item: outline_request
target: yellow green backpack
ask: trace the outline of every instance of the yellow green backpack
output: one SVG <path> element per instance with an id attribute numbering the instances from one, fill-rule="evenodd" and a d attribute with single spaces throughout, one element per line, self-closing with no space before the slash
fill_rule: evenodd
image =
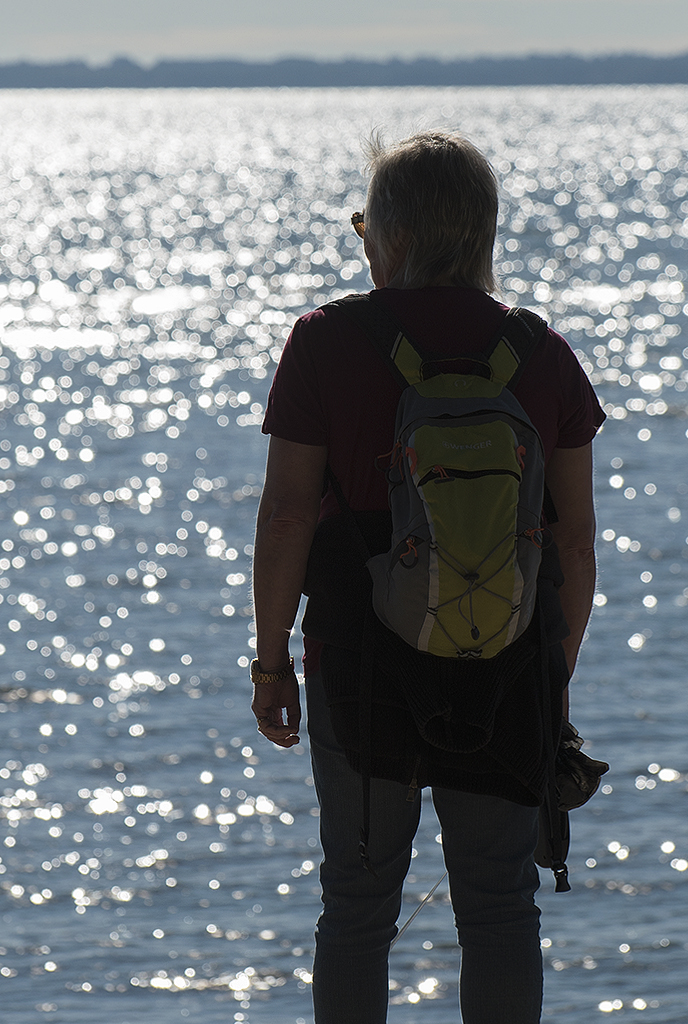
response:
<path id="1" fill-rule="evenodd" d="M 510 309 L 498 334 L 486 351 L 468 356 L 435 358 L 419 349 L 369 296 L 350 296 L 334 302 L 363 329 L 403 388 L 396 415 L 395 442 L 387 470 L 393 534 L 390 551 L 370 558 L 367 565 L 373 580 L 373 608 L 382 622 L 418 650 L 449 658 L 493 658 L 522 634 L 532 619 L 540 558 L 544 480 L 544 453 L 540 436 L 513 393 L 515 382 L 546 329 L 546 323 L 527 309 Z"/>

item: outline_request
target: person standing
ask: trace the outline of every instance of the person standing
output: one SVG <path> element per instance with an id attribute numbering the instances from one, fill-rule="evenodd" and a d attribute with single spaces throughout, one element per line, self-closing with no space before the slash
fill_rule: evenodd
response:
<path id="1" fill-rule="evenodd" d="M 386 736 L 369 787 L 368 872 L 361 865 L 359 837 L 365 801 L 361 778 L 333 718 L 340 694 L 355 700 L 363 648 L 363 610 L 370 599 L 364 573 L 347 573 L 353 554 L 342 498 L 353 512 L 372 554 L 390 546 L 387 483 L 375 460 L 393 447 L 395 416 L 401 388 L 362 330 L 335 307 L 325 306 L 301 317 L 294 326 L 275 375 L 262 430 L 270 436 L 265 482 L 257 519 L 254 564 L 256 651 L 252 708 L 262 735 L 284 748 L 299 742 L 300 702 L 288 641 L 303 590 L 311 594 L 304 624 L 306 694 L 313 773 L 321 812 L 323 910 L 317 923 L 313 989 L 315 1024 L 384 1024 L 387 1018 L 388 961 L 421 808 L 420 788 L 429 784 L 442 832 L 442 845 L 461 950 L 460 1003 L 464 1024 L 537 1024 L 542 1011 L 542 965 L 539 942 L 538 875 L 533 859 L 538 833 L 538 808 L 546 787 L 545 717 L 534 672 L 518 667 L 497 689 L 487 744 L 475 751 L 442 757 L 418 779 L 405 777 L 404 751 L 416 742 L 413 715 L 396 698 L 398 671 L 417 672 L 419 684 L 432 685 L 432 663 L 412 660 L 415 652 L 378 623 L 374 637 L 374 685 L 390 695 L 389 714 L 374 723 L 373 734 Z M 503 323 L 508 309 L 496 300 L 492 262 L 498 206 L 497 185 L 489 162 L 469 141 L 456 134 L 433 132 L 414 136 L 388 148 L 376 140 L 370 146 L 371 177 L 365 211 L 351 219 L 364 244 L 374 286 L 369 300 L 442 361 L 486 350 Z M 556 723 L 567 708 L 567 686 L 590 613 L 595 581 L 591 442 L 605 417 L 579 364 L 564 339 L 548 329 L 515 386 L 514 393 L 541 436 L 545 454 L 545 478 L 555 511 L 548 528 L 558 548 L 563 583 L 554 570 L 538 589 L 552 681 L 550 720 Z M 458 685 L 470 685 L 472 667 L 457 659 L 450 659 Z M 383 759 L 397 747 L 399 770 Z"/>

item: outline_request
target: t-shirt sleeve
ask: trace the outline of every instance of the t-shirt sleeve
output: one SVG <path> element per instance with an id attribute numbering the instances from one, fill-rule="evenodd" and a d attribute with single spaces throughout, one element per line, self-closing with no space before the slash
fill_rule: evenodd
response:
<path id="1" fill-rule="evenodd" d="M 298 443 L 318 446 L 327 444 L 327 426 L 321 403 L 321 396 L 313 350 L 314 334 L 313 313 L 296 323 L 285 346 L 270 391 L 261 432 Z"/>
<path id="2" fill-rule="evenodd" d="M 567 343 L 560 336 L 554 335 L 561 343 L 559 351 L 559 377 L 563 400 L 561 404 L 556 448 L 572 448 L 581 447 L 592 441 L 606 417 L 591 385 L 576 356 Z"/>

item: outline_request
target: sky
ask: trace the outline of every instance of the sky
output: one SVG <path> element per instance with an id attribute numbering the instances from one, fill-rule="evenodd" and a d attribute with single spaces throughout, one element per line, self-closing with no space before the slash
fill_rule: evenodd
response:
<path id="1" fill-rule="evenodd" d="M 688 52 L 688 0 L 344 0 L 177 0 L 0 0 L 0 63 L 22 60 L 49 62 L 78 58 L 97 65 L 120 55 L 148 64 L 162 58 L 233 58 L 263 61 L 290 55 L 323 59 L 433 56 L 443 58 L 566 52 L 587 55 L 618 52 L 647 52 L 657 54 Z"/>

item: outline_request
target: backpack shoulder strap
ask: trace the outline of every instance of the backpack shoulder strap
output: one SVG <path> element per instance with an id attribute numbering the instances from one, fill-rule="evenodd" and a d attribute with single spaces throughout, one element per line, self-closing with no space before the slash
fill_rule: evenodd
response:
<path id="1" fill-rule="evenodd" d="M 422 382 L 422 366 L 432 359 L 432 355 L 411 341 L 406 333 L 384 309 L 366 294 L 353 294 L 328 303 L 325 308 L 337 307 L 362 330 L 389 367 L 398 384 L 403 388 Z M 489 365 L 493 378 L 513 390 L 528 360 L 547 328 L 546 322 L 530 310 L 516 307 L 509 310 L 495 337 L 485 353 L 481 353 L 480 359 Z"/>
<path id="2" fill-rule="evenodd" d="M 353 294 L 328 303 L 325 308 L 336 307 L 357 324 L 389 367 L 398 384 L 403 388 L 422 382 L 421 368 L 430 356 L 410 341 L 404 331 L 384 309 L 366 294 Z"/>
<path id="3" fill-rule="evenodd" d="M 486 354 L 493 377 L 513 391 L 526 364 L 547 329 L 547 323 L 530 310 L 514 307 L 509 310 Z"/>

